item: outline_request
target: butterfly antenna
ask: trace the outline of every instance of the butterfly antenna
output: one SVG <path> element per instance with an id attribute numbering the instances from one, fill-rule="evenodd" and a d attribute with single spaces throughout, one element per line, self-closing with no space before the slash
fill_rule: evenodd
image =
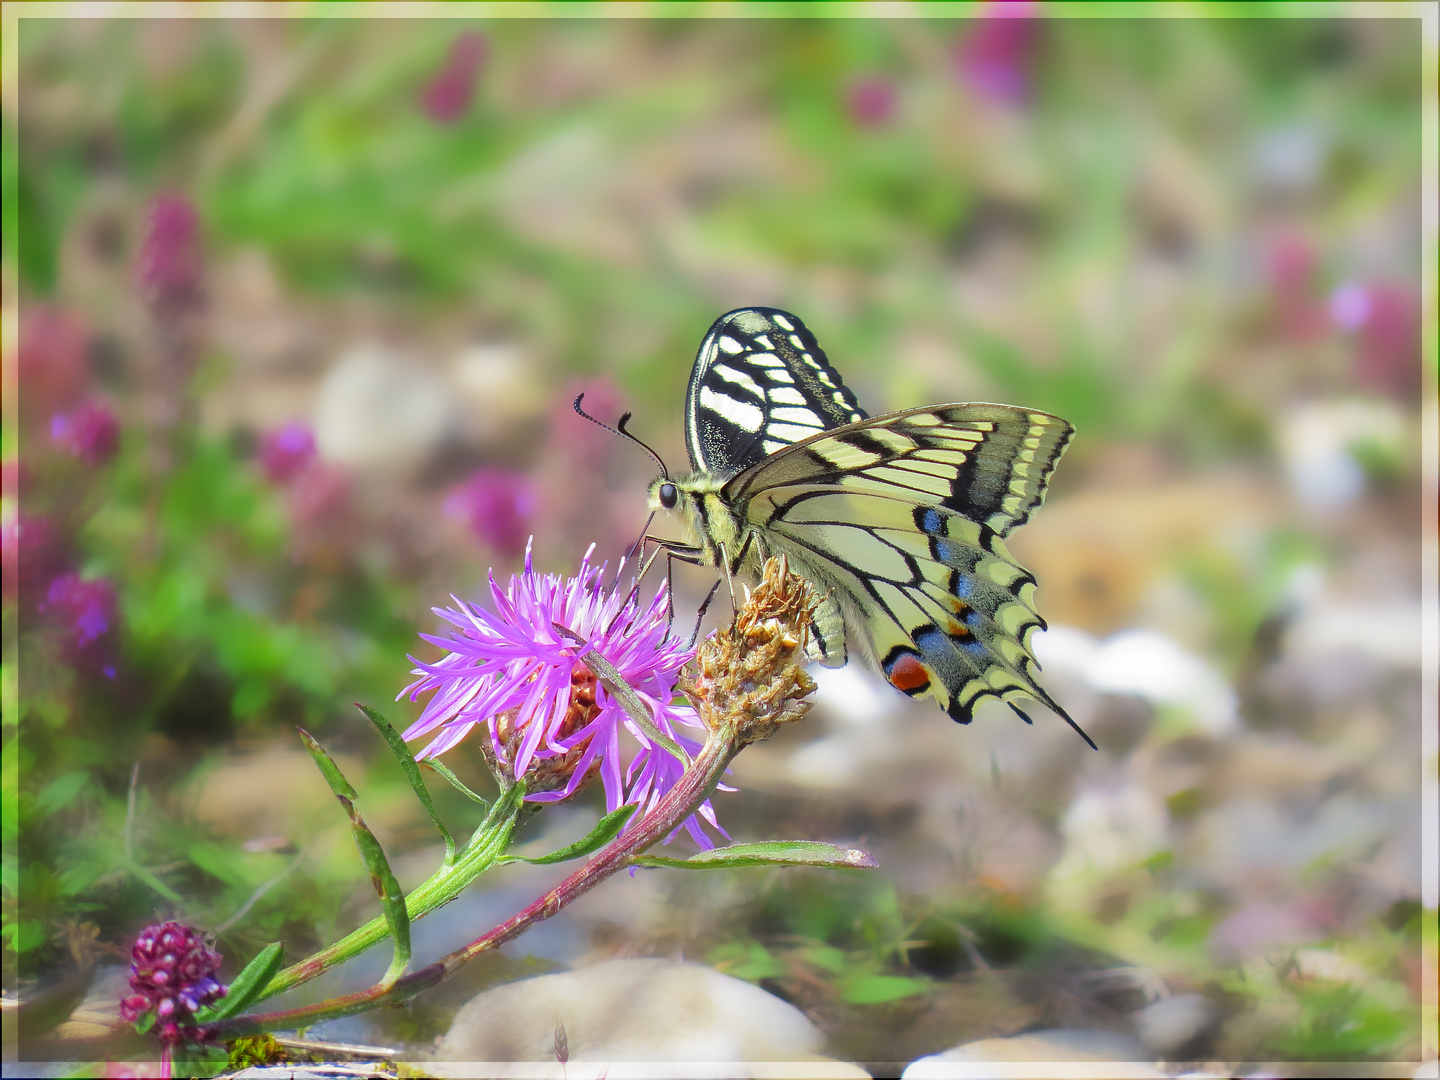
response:
<path id="1" fill-rule="evenodd" d="M 585 412 L 581 405 L 585 393 L 580 393 L 574 401 L 574 408 L 577 414 L 608 431 L 635 442 L 649 454 L 656 462 L 660 469 L 663 478 L 669 480 L 668 470 L 663 460 L 649 445 L 627 430 L 626 426 L 633 413 L 627 411 L 622 415 L 617 427 L 612 427 Z"/>

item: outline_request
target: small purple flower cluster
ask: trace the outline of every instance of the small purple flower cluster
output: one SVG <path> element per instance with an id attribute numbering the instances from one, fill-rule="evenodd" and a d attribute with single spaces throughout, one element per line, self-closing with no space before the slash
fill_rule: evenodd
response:
<path id="1" fill-rule="evenodd" d="M 545 773 L 553 789 L 530 792 L 527 801 L 556 802 L 573 796 L 596 772 L 602 777 L 609 811 L 633 802 L 645 812 L 678 782 L 686 764 L 649 739 L 581 658 L 593 648 L 616 669 L 652 713 L 655 727 L 692 754 L 701 744 L 679 733 L 680 728 L 700 725 L 693 708 L 673 691 L 678 671 L 693 657 L 693 650 L 670 635 L 667 591 L 663 586 L 643 611 L 635 594 L 604 587 L 605 566 L 590 567 L 588 550 L 575 578 L 536 574 L 527 548 L 523 574 L 513 576 L 505 592 L 490 578 L 493 612 L 456 599 L 456 607 L 434 610 L 456 628 L 448 637 L 421 636 L 447 652 L 433 664 L 412 659 L 417 678 L 400 696 L 434 692 L 418 720 L 404 733 L 405 740 L 440 732 L 416 759 L 436 757 L 457 744 L 477 725 L 486 724 L 494 756 L 517 777 Z M 684 825 L 701 848 L 714 847 L 696 817 L 723 834 L 708 801 Z M 626 729 L 641 749 L 623 766 L 620 733 Z"/>
<path id="2" fill-rule="evenodd" d="M 92 400 L 87 400 L 69 412 L 57 413 L 51 418 L 50 431 L 52 444 L 65 453 L 95 466 L 103 465 L 113 457 L 119 446 L 119 422 L 108 408 Z"/>
<path id="3" fill-rule="evenodd" d="M 146 232 L 139 257 L 138 274 L 141 290 L 157 313 L 163 318 L 197 306 L 201 299 L 204 269 L 199 214 L 185 196 L 172 193 L 162 193 L 154 198 L 148 207 Z"/>
<path id="4" fill-rule="evenodd" d="M 421 102 L 424 112 L 437 123 L 450 124 L 462 119 L 470 107 L 477 77 L 485 57 L 487 41 L 481 34 L 468 30 L 456 37 L 451 46 L 444 68 L 427 85 L 422 93 Z"/>
<path id="5" fill-rule="evenodd" d="M 134 993 L 120 1002 L 120 1016 L 126 1023 L 134 1023 L 152 1011 L 156 1020 L 155 1030 L 167 1052 L 183 1041 L 203 1041 L 206 1031 L 195 1024 L 195 1014 L 202 1008 L 224 997 L 228 991 L 215 977 L 222 959 L 220 954 L 207 946 L 197 930 L 177 922 L 168 922 L 143 930 L 133 947 L 130 985 Z"/>
<path id="6" fill-rule="evenodd" d="M 482 468 L 450 493 L 442 507 L 446 516 L 463 522 L 477 539 L 500 554 L 513 557 L 524 551 L 538 507 L 538 495 L 534 484 L 524 473 L 496 468 Z"/>
<path id="7" fill-rule="evenodd" d="M 968 31 L 956 45 L 954 59 L 959 75 L 977 95 L 1003 105 L 1022 105 L 1028 100 L 1031 90 L 1031 71 L 1035 61 L 1039 25 L 1033 5 L 1023 0 L 999 0 L 986 5 L 982 16 L 971 24 Z"/>

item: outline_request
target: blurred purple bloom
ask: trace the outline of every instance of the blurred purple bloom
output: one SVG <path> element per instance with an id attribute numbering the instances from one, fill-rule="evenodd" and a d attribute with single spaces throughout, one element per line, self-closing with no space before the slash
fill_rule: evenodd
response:
<path id="1" fill-rule="evenodd" d="M 447 124 L 460 120 L 469 109 L 473 96 L 476 79 L 484 59 L 486 50 L 486 39 L 474 30 L 459 34 L 452 43 L 444 69 L 425 86 L 421 100 L 424 111 L 435 122 Z"/>
<path id="2" fill-rule="evenodd" d="M 48 518 L 19 513 L 0 524 L 0 555 L 3 559 L 3 595 L 6 600 L 19 596 L 28 608 L 35 589 L 41 588 L 60 572 L 66 561 L 65 545 L 56 536 Z"/>
<path id="3" fill-rule="evenodd" d="M 1367 386 L 1403 398 L 1413 397 L 1420 387 L 1420 306 L 1418 296 L 1410 289 L 1394 283 L 1363 285 L 1352 282 L 1337 287 L 1331 295 L 1329 308 L 1331 317 L 1338 327 L 1356 336 L 1355 373 L 1358 381 Z"/>
<path id="4" fill-rule="evenodd" d="M 1309 342 L 1327 330 L 1327 314 L 1317 292 L 1316 284 L 1320 266 L 1319 256 L 1312 242 L 1305 236 L 1295 233 L 1283 233 L 1268 240 L 1263 253 L 1265 271 L 1269 280 L 1274 309 L 1281 333 L 1295 342 Z"/>
<path id="5" fill-rule="evenodd" d="M 884 125 L 892 118 L 898 94 L 892 83 L 878 77 L 871 76 L 854 81 L 847 92 L 847 109 L 853 121 L 864 127 L 876 127 Z"/>
<path id="6" fill-rule="evenodd" d="M 456 628 L 447 638 L 420 635 L 448 653 L 434 664 L 414 660 L 417 678 L 400 696 L 435 692 L 417 721 L 403 735 L 408 741 L 438 730 L 438 736 L 416 756 L 420 759 L 438 756 L 458 743 L 478 724 L 488 724 L 493 751 L 518 777 L 564 765 L 553 790 L 526 795 L 530 802 L 556 802 L 572 796 L 597 769 L 604 783 L 608 811 L 630 802 L 647 809 L 672 788 L 684 765 L 650 742 L 579 658 L 592 647 L 614 666 L 652 711 L 657 727 L 692 753 L 700 744 L 679 734 L 678 727 L 700 725 L 694 710 L 672 690 L 678 673 L 694 651 L 670 636 L 666 589 L 662 586 L 646 609 L 627 591 L 603 586 L 605 567 L 590 567 L 591 546 L 574 578 L 536 574 L 527 549 L 524 569 L 502 593 L 491 574 L 490 591 L 495 613 L 456 599 L 456 607 L 434 610 Z M 713 847 L 696 817 L 719 829 L 708 801 L 684 826 L 700 847 Z M 627 769 L 622 770 L 620 735 L 626 729 L 641 747 Z M 585 646 L 554 629 L 557 623 L 589 642 Z"/>
<path id="7" fill-rule="evenodd" d="M 82 395 L 89 376 L 88 335 L 83 323 L 73 315 L 45 306 L 28 307 L 20 321 L 18 347 L 16 353 L 16 373 L 21 392 L 20 402 L 24 415 L 41 421 L 55 412 L 72 407 Z"/>
<path id="8" fill-rule="evenodd" d="M 277 485 L 286 485 L 306 468 L 315 456 L 316 448 L 313 434 L 307 426 L 299 423 L 291 423 L 279 429 L 268 432 L 262 437 L 258 456 L 260 464 L 270 482 Z"/>
<path id="9" fill-rule="evenodd" d="M 61 575 L 53 580 L 39 609 L 69 633 L 75 647 L 84 650 L 107 632 L 115 616 L 115 592 L 112 584 L 106 579 L 85 580 L 72 571 Z"/>
<path id="10" fill-rule="evenodd" d="M 94 401 L 86 401 L 71 412 L 55 414 L 51 419 L 50 430 L 51 441 L 59 449 L 92 465 L 100 465 L 109 461 L 119 447 L 119 422 L 108 408 Z"/>
<path id="11" fill-rule="evenodd" d="M 1006 105 L 1019 105 L 1028 100 L 1030 89 L 1030 72 L 1038 40 L 1038 21 L 1034 16 L 1033 5 L 1022 0 L 998 0 L 987 5 L 983 15 L 972 23 L 955 48 L 955 62 L 959 73 L 972 90 L 984 97 Z"/>
<path id="12" fill-rule="evenodd" d="M 177 922 L 168 922 L 144 929 L 133 947 L 130 986 L 134 993 L 120 1001 L 120 1019 L 132 1024 L 151 1011 L 155 1012 L 156 1022 L 154 1029 L 168 1055 L 182 1041 L 204 1041 L 205 1031 L 195 1025 L 195 1014 L 202 1008 L 224 997 L 228 991 L 215 977 L 222 960 L 221 954 L 208 947 L 197 930 Z"/>
<path id="13" fill-rule="evenodd" d="M 524 550 L 539 501 L 534 485 L 524 473 L 494 468 L 481 468 L 451 493 L 444 502 L 443 511 L 447 517 L 464 522 L 477 538 L 498 552 L 508 556 L 518 555 Z"/>
<path id="14" fill-rule="evenodd" d="M 183 195 L 163 193 L 154 198 L 148 207 L 146 229 L 139 260 L 138 273 L 143 292 L 156 308 L 168 311 L 189 307 L 199 303 L 202 285 L 203 261 L 198 212 Z"/>

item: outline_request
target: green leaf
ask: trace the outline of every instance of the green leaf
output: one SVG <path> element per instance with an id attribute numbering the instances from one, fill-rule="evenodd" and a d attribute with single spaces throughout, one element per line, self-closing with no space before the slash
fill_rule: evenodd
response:
<path id="1" fill-rule="evenodd" d="M 283 943 L 277 942 L 269 945 L 258 954 L 231 982 L 226 996 L 213 1006 L 201 1010 L 196 1014 L 198 1022 L 205 1024 L 237 1015 L 257 999 L 273 977 L 281 968 L 283 960 Z"/>
<path id="2" fill-rule="evenodd" d="M 153 1027 L 157 1019 L 157 1015 L 156 1010 L 152 1009 L 142 1014 L 135 1023 L 135 1029 L 138 1034 L 144 1035 Z"/>
<path id="3" fill-rule="evenodd" d="M 540 865 L 557 863 L 589 855 L 617 836 L 629 819 L 638 808 L 637 804 L 627 804 L 604 816 L 591 832 L 584 838 L 544 856 L 529 858 L 521 856 L 507 855 L 498 860 L 499 864 L 521 862 Z"/>
<path id="4" fill-rule="evenodd" d="M 840 869 L 876 868 L 879 864 L 868 852 L 812 841 L 771 841 L 767 842 L 733 845 L 701 852 L 687 859 L 676 859 L 658 856 L 640 855 L 629 860 L 630 865 L 663 868 L 696 869 L 731 868 L 760 866 L 813 866 Z"/>
<path id="5" fill-rule="evenodd" d="M 927 980 L 898 976 L 869 974 L 859 976 L 849 981 L 842 991 L 842 999 L 849 1004 L 880 1004 L 927 992 L 931 985 Z"/>
<path id="6" fill-rule="evenodd" d="M 62 809 L 74 799 L 90 780 L 90 774 L 83 769 L 64 774 L 51 782 L 39 792 L 36 802 L 37 808 L 43 815 L 50 815 Z"/>
<path id="7" fill-rule="evenodd" d="M 453 787 L 488 811 L 490 807 L 489 801 L 478 795 L 470 789 L 446 766 L 437 760 L 428 759 L 422 763 L 423 767 L 431 769 L 448 781 Z"/>
<path id="8" fill-rule="evenodd" d="M 456 855 L 456 847 L 453 837 L 438 815 L 415 760 L 399 734 L 380 713 L 366 706 L 357 703 L 357 707 L 366 715 L 384 738 L 402 768 L 412 788 L 441 836 L 445 846 L 444 865 L 453 865 Z"/>
<path id="9" fill-rule="evenodd" d="M 172 1061 L 172 1075 L 205 1078 L 217 1076 L 227 1068 L 229 1063 L 229 1053 L 226 1047 L 187 1043 L 175 1055 Z"/>
<path id="10" fill-rule="evenodd" d="M 394 959 L 378 985 L 385 987 L 392 985 L 408 967 L 411 951 L 409 918 L 403 894 L 394 876 L 380 843 L 365 823 L 354 804 L 358 796 L 329 755 L 303 728 L 296 727 L 302 740 L 351 820 L 352 834 L 381 902 L 385 919 L 394 943 Z"/>
<path id="11" fill-rule="evenodd" d="M 34 920 L 27 920 L 22 922 L 6 924 L 0 934 L 7 939 L 11 950 L 17 953 L 22 953 L 45 943 L 46 936 L 42 922 Z"/>

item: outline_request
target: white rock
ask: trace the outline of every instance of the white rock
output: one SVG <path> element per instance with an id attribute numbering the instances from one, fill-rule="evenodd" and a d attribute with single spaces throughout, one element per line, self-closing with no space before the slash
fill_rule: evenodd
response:
<path id="1" fill-rule="evenodd" d="M 315 429 L 317 448 L 324 459 L 357 468 L 405 474 L 424 466 L 452 428 L 451 397 L 440 380 L 423 366 L 405 361 L 380 345 L 362 344 L 345 353 L 328 371 L 321 384 L 316 406 Z"/>
<path id="2" fill-rule="evenodd" d="M 901 1075 L 903 1079 L 974 1077 L 1089 1076 L 1154 1078 L 1166 1076 L 1148 1063 L 1152 1055 L 1144 1046 L 1127 1036 L 1103 1031 L 1057 1029 L 1029 1033 L 1007 1038 L 984 1039 L 960 1045 L 942 1053 L 918 1059 L 910 1064 Z M 1030 1068 L 1033 1063 L 1063 1063 L 1071 1067 L 1062 1071 Z M 1094 1063 L 1107 1063 L 1103 1070 L 1088 1069 L 1083 1066 Z"/>
<path id="3" fill-rule="evenodd" d="M 1213 1020 L 1214 1010 L 1207 998 L 1200 994 L 1181 994 L 1156 1001 L 1142 1010 L 1136 1019 L 1136 1029 L 1139 1039 L 1156 1055 L 1171 1056 L 1199 1036 Z"/>
<path id="4" fill-rule="evenodd" d="M 753 985 L 700 965 L 657 959 L 611 960 L 578 970 L 524 980 L 486 991 L 461 1008 L 428 1069 L 441 1076 L 485 1075 L 478 1063 L 529 1062 L 554 1066 L 533 1075 L 562 1076 L 555 1054 L 555 1024 L 563 1023 L 569 1050 L 567 1077 L 596 1075 L 584 1062 L 608 1067 L 608 1075 L 766 1075 L 764 1069 L 750 1069 L 746 1062 L 823 1062 L 837 1070 L 822 1075 L 865 1076 L 853 1067 L 817 1057 L 824 1040 L 820 1030 L 796 1008 Z M 624 1063 L 665 1063 L 658 1073 L 652 1068 L 626 1069 Z"/>
<path id="5" fill-rule="evenodd" d="M 1233 731 L 1238 725 L 1235 694 L 1219 671 L 1203 658 L 1179 645 L 1167 636 L 1151 630 L 1137 629 L 1122 631 L 1100 641 L 1079 629 L 1056 625 L 1035 638 L 1034 651 L 1043 668 L 1072 673 L 1097 692 L 1135 695 L 1154 704 L 1174 704 L 1185 708 L 1208 735 Z"/>

